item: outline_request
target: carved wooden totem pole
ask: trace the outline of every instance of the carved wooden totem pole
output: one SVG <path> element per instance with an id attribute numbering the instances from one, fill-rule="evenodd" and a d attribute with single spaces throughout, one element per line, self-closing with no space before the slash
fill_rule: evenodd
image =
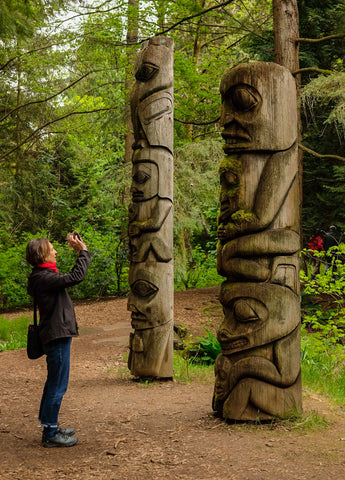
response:
<path id="1" fill-rule="evenodd" d="M 144 42 L 136 60 L 135 71 L 136 82 L 131 95 L 131 107 L 135 141 L 133 146 L 132 169 L 132 202 L 129 208 L 129 232 L 130 264 L 129 281 L 131 290 L 128 301 L 128 309 L 131 313 L 131 322 L 134 332 L 130 334 L 130 351 L 128 366 L 134 376 L 169 378 L 173 376 L 173 42 L 172 38 L 156 36 Z"/>
<path id="2" fill-rule="evenodd" d="M 216 377 L 212 407 L 223 418 L 235 420 L 267 420 L 301 411 L 300 310 L 298 253 L 300 244 L 299 231 L 299 196 L 298 183 L 296 89 L 294 80 L 288 69 L 274 63 L 257 62 L 238 66 L 225 72 L 222 78 L 220 88 L 222 100 L 221 121 L 225 155 L 219 167 L 221 189 L 220 194 L 220 213 L 218 219 L 218 272 L 227 279 L 221 286 L 220 298 L 224 312 L 224 318 L 217 331 L 222 353 L 216 359 L 215 371 Z"/>

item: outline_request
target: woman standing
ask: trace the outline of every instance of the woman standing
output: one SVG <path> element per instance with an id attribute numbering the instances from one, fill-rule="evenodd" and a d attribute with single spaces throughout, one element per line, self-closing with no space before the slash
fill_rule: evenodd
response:
<path id="1" fill-rule="evenodd" d="M 81 282 L 85 278 L 90 261 L 90 255 L 85 244 L 76 232 L 67 236 L 68 244 L 79 254 L 76 262 L 69 274 L 59 274 L 56 267 L 56 251 L 47 238 L 35 238 L 28 243 L 26 250 L 26 260 L 34 267 L 28 279 L 28 293 L 33 297 L 37 304 L 40 316 L 39 327 L 40 336 L 46 356 L 47 368 L 47 378 L 44 388 L 39 413 L 39 419 L 43 428 L 42 443 L 44 447 L 68 447 L 76 444 L 78 440 L 74 435 L 76 429 L 72 428 L 63 429 L 59 428 L 58 417 L 62 399 L 68 387 L 70 363 L 70 348 L 72 337 L 79 335 L 73 304 L 66 289 Z"/>

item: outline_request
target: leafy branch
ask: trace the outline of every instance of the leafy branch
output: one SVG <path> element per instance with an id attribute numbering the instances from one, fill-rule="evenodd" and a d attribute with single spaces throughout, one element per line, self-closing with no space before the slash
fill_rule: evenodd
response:
<path id="1" fill-rule="evenodd" d="M 81 17 L 90 16 L 96 14 L 104 14 L 112 12 L 121 8 L 126 5 L 124 2 L 122 4 L 103 10 L 102 11 L 102 7 L 108 2 L 103 2 L 100 6 L 94 7 L 95 8 L 86 6 L 85 8 L 87 8 L 91 10 L 92 11 L 80 12 L 72 12 L 76 14 L 66 19 L 61 21 L 58 25 L 59 28 L 63 23 L 71 21 Z"/>
<path id="2" fill-rule="evenodd" d="M 3 122 L 6 118 L 22 108 L 25 108 L 31 105 L 39 104 L 48 102 L 50 100 L 60 95 L 67 90 L 71 88 L 88 76 L 92 73 L 96 73 L 103 70 L 95 70 L 87 73 L 83 75 L 79 78 L 70 84 L 68 85 L 58 92 L 53 94 L 50 96 L 40 100 L 31 101 L 21 105 L 19 105 L 10 111 L 4 116 L 0 119 L 0 122 Z"/>
<path id="3" fill-rule="evenodd" d="M 299 144 L 299 148 L 316 157 L 321 158 L 331 158 L 337 160 L 345 161 L 345 157 L 340 156 L 336 155 L 326 154 L 320 154 L 306 147 L 301 144 Z"/>
<path id="4" fill-rule="evenodd" d="M 174 116 L 174 120 L 179 123 L 183 124 L 200 126 L 209 125 L 217 123 L 219 121 L 220 117 L 217 117 L 217 118 L 207 122 L 197 122 L 192 120 L 186 121 L 181 120 L 175 117 Z"/>
<path id="5" fill-rule="evenodd" d="M 98 109 L 83 111 L 78 111 L 70 112 L 66 114 L 52 120 L 42 125 L 36 129 L 16 146 L 3 154 L 1 160 L 0 158 L 0 163 L 4 161 L 6 157 L 16 151 L 30 140 L 40 132 L 50 125 L 65 119 L 71 116 L 75 115 L 79 115 L 95 113 L 103 111 L 109 111 L 114 108 L 100 108 Z"/>
<path id="6" fill-rule="evenodd" d="M 165 34 L 172 30 L 173 30 L 178 26 L 193 19 L 201 16 L 213 10 L 219 9 L 226 6 L 235 1 L 236 0 L 227 0 L 227 1 L 217 5 L 213 6 L 202 11 L 196 14 L 191 15 L 183 18 L 166 29 L 154 35 L 156 36 Z"/>

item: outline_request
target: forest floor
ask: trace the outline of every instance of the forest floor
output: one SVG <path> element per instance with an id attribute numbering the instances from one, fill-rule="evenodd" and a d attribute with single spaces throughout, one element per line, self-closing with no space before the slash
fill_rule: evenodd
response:
<path id="1" fill-rule="evenodd" d="M 72 341 L 71 373 L 69 389 L 64 398 L 60 415 L 61 426 L 75 426 L 79 443 L 71 448 L 42 448 L 41 443 L 41 428 L 38 423 L 37 414 L 45 377 L 45 358 L 33 361 L 27 359 L 25 350 L 0 353 L 0 480 L 47 480 L 132 479 L 265 480 L 277 479 L 292 480 L 332 480 L 345 478 L 345 411 L 320 395 L 303 390 L 304 423 L 267 425 L 229 424 L 213 416 L 211 405 L 214 377 L 189 383 L 174 381 L 156 382 L 147 384 L 135 382 L 128 373 L 124 356 L 128 350 L 130 315 L 126 308 L 126 299 L 113 299 L 99 302 L 84 302 L 76 305 L 76 309 L 81 335 Z M 175 321 L 184 324 L 192 335 L 203 335 L 202 322 L 215 329 L 221 315 L 216 288 L 206 288 L 175 293 Z M 306 426 L 308 418 L 318 418 L 324 427 Z"/>

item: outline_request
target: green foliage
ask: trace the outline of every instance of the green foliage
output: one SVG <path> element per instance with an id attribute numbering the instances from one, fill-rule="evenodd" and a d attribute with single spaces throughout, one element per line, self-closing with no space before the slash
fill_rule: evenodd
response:
<path id="1" fill-rule="evenodd" d="M 300 21 L 300 36 L 304 38 L 313 38 L 318 39 L 333 34 L 338 33 L 343 34 L 345 25 L 345 4 L 344 0 L 325 0 L 321 2 L 318 0 L 299 0 L 298 4 Z M 300 59 L 302 67 L 317 66 L 321 68 L 329 68 L 337 58 L 343 58 L 344 39 L 339 38 L 329 42 L 313 43 L 306 43 L 302 42 L 300 46 Z"/>
<path id="2" fill-rule="evenodd" d="M 202 276 L 209 277 L 211 282 L 215 281 L 217 276 L 215 270 L 215 255 L 217 235 L 216 230 L 216 220 L 219 207 L 219 176 L 217 172 L 219 163 L 223 155 L 221 143 L 217 141 L 205 140 L 191 144 L 187 144 L 176 149 L 175 156 L 174 220 L 175 272 L 176 288 L 189 288 L 202 285 Z M 202 262 L 207 262 L 207 267 Z"/>
<path id="3" fill-rule="evenodd" d="M 330 124 L 334 123 L 336 128 L 341 128 L 344 132 L 345 124 L 345 71 L 339 71 L 327 76 L 321 75 L 311 80 L 303 89 L 301 97 L 302 105 L 303 107 L 311 112 L 316 104 L 326 109 L 329 114 L 327 118 L 326 117 L 323 124 Z"/>
<path id="4" fill-rule="evenodd" d="M 216 267 L 216 250 L 208 251 L 204 251 L 201 246 L 197 245 L 192 251 L 190 259 L 187 260 L 185 265 L 175 269 L 175 289 L 177 290 L 193 288 L 199 288 L 207 286 L 219 285 L 224 278 L 218 275 Z"/>
<path id="5" fill-rule="evenodd" d="M 165 31 L 175 42 L 174 90 L 175 124 L 174 259 L 178 289 L 219 283 L 215 270 L 216 218 L 219 211 L 218 166 L 223 155 L 219 123 L 220 108 L 219 81 L 224 70 L 245 61 L 273 61 L 272 0 L 233 1 L 219 9 L 216 1 L 192 0 L 138 2 L 138 11 L 128 9 L 128 2 L 95 3 L 90 9 L 82 2 L 63 0 L 3 0 L 0 5 L 0 198 L 0 240 L 4 261 L 0 274 L 0 306 L 9 306 L 27 302 L 23 281 L 16 272 L 24 270 L 14 246 L 24 245 L 23 235 L 46 231 L 50 238 L 62 245 L 66 234 L 72 226 L 95 238 L 94 257 L 95 272 L 91 271 L 90 280 L 105 265 L 108 277 L 81 285 L 74 294 L 112 294 L 126 290 L 126 229 L 131 164 L 124 165 L 124 148 L 125 120 L 128 115 L 128 73 L 131 68 L 125 34 L 138 29 L 139 41 Z M 303 144 L 319 152 L 345 155 L 343 110 L 344 37 L 316 44 L 300 42 L 301 67 L 318 67 L 335 71 L 333 76 L 321 77 L 309 72 L 302 77 L 304 99 Z M 321 161 L 307 154 L 304 158 L 304 229 L 309 232 L 330 222 L 345 226 L 344 191 L 344 164 L 326 159 Z M 319 38 L 345 31 L 345 0 L 328 0 L 320 4 L 319 0 L 299 2 L 301 37 Z M 100 245 L 102 236 L 108 252 Z M 141 46 L 129 46 L 133 52 Z M 66 21 L 72 12 L 73 21 Z"/>
<path id="6" fill-rule="evenodd" d="M 31 320 L 29 317 L 23 316 L 16 318 L 11 321 L 2 316 L 0 318 L 0 351 L 10 350 L 14 350 L 26 347 L 27 339 L 27 334 L 28 326 Z"/>
<path id="7" fill-rule="evenodd" d="M 118 230 L 114 228 L 106 234 L 87 226 L 79 230 L 86 242 L 91 255 L 91 263 L 85 280 L 80 284 L 70 288 L 71 297 L 79 299 L 88 298 L 95 298 L 108 295 L 122 295 L 128 292 L 128 259 L 127 248 Z M 31 304 L 31 299 L 26 291 L 27 285 L 27 278 L 31 271 L 31 267 L 26 264 L 25 257 L 26 245 L 33 235 L 24 235 L 16 245 L 1 244 L 0 253 L 0 309 L 7 309 Z M 60 273 L 69 273 L 75 262 L 76 254 L 67 244 L 65 240 L 61 243 L 50 238 L 57 251 L 57 265 Z M 47 237 L 46 232 L 39 232 L 35 237 Z"/>
<path id="8" fill-rule="evenodd" d="M 302 330 L 302 375 L 304 385 L 314 390 L 327 395 L 333 400 L 340 404 L 343 404 L 344 391 L 345 385 L 345 358 L 344 347 L 340 344 L 334 343 L 334 341 L 329 339 L 329 332 L 325 332 L 325 337 L 321 334 L 316 335 L 303 327 Z M 337 335 L 333 326 L 332 338 Z"/>
<path id="9" fill-rule="evenodd" d="M 324 415 L 320 415 L 319 411 L 309 410 L 302 414 L 299 418 L 295 418 L 288 424 L 284 421 L 284 427 L 289 426 L 294 431 L 303 429 L 304 430 L 313 430 L 317 429 L 318 430 L 324 429 L 330 427 L 331 423 Z"/>
<path id="10" fill-rule="evenodd" d="M 321 154 L 331 154 L 345 157 L 344 138 L 344 97 L 343 93 L 344 77 L 344 53 L 345 36 L 315 43 L 309 42 L 300 42 L 300 67 L 305 68 L 313 67 L 333 71 L 331 75 L 323 75 L 308 70 L 302 77 L 302 91 L 301 89 L 303 130 L 303 145 Z M 344 175 L 336 176 L 336 169 L 341 168 L 343 173 L 343 161 L 325 158 L 320 159 L 304 152 L 303 157 L 304 170 L 303 175 L 303 217 L 304 227 L 309 236 L 315 228 L 325 228 L 333 223 L 340 224 L 345 228 L 345 213 L 340 203 L 342 197 L 339 189 L 344 191 Z M 298 2 L 300 22 L 300 36 L 304 38 L 319 39 L 330 35 L 343 34 L 345 22 L 345 0 L 327 0 L 321 4 L 318 0 L 302 0 Z"/>
<path id="11" fill-rule="evenodd" d="M 26 291 L 27 283 L 27 276 L 30 270 L 25 261 L 25 249 L 27 242 L 27 237 L 23 236 L 21 241 L 14 245 L 7 246 L 0 242 L 0 308 L 4 309 L 18 306 L 27 305 L 29 301 L 29 297 Z"/>
<path id="12" fill-rule="evenodd" d="M 209 364 L 200 364 L 190 362 L 182 356 L 180 352 L 174 351 L 174 380 L 181 382 L 186 382 L 188 383 L 193 381 L 204 382 L 209 383 L 214 381 L 214 366 Z"/>
<path id="13" fill-rule="evenodd" d="M 206 364 L 204 365 L 214 364 L 217 357 L 221 352 L 221 348 L 219 343 L 217 339 L 214 335 L 209 329 L 204 327 L 206 334 L 204 337 L 198 337 L 195 339 L 190 335 L 183 338 L 183 348 L 179 350 L 179 354 L 183 357 L 188 364 Z"/>
<path id="14" fill-rule="evenodd" d="M 302 324 L 302 365 L 303 381 L 312 388 L 328 394 L 337 401 L 343 400 L 343 394 L 345 386 L 345 347 L 345 265 L 343 261 L 345 250 L 345 244 L 341 243 L 338 247 L 332 247 L 335 256 L 333 269 L 324 274 L 324 267 L 314 280 L 301 271 L 301 279 L 303 283 Z"/>
<path id="15" fill-rule="evenodd" d="M 214 381 L 214 362 L 220 352 L 220 345 L 217 339 L 209 329 L 205 328 L 206 334 L 204 337 L 197 337 L 195 340 L 191 335 L 183 337 L 183 349 L 174 352 L 174 379 L 178 381 L 185 381 L 189 382 L 193 380 L 211 382 L 209 381 Z"/>
<path id="16" fill-rule="evenodd" d="M 205 329 L 207 334 L 203 337 L 197 337 L 197 341 L 199 342 L 200 361 L 203 363 L 214 363 L 217 357 L 221 352 L 221 348 L 218 340 L 209 329 Z"/>
<path id="17" fill-rule="evenodd" d="M 95 298 L 110 295 L 122 295 L 128 292 L 128 264 L 126 248 L 118 234 L 115 230 L 109 231 L 106 235 L 89 227 L 88 229 L 79 229 L 80 233 L 87 244 L 91 255 L 91 261 L 87 275 L 84 281 L 70 289 L 70 293 L 73 298 L 83 299 L 84 298 Z M 58 270 L 62 273 L 67 273 L 73 267 L 76 255 L 66 244 L 60 245 L 56 244 L 56 248 L 58 252 L 57 259 Z"/>

